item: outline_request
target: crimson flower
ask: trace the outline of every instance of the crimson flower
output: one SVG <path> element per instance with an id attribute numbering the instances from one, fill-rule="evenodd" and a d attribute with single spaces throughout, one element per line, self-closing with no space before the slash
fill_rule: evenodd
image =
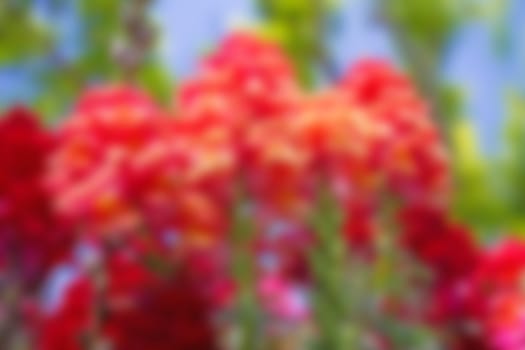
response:
<path id="1" fill-rule="evenodd" d="M 24 281 L 34 283 L 42 277 L 46 268 L 66 255 L 71 237 L 67 235 L 65 223 L 58 220 L 52 209 L 50 193 L 45 188 L 43 180 L 49 155 L 52 150 L 55 141 L 52 135 L 39 124 L 37 116 L 23 107 L 15 107 L 5 113 L 0 122 L 0 192 L 0 255 L 5 259 L 4 263 L 20 272 Z"/>

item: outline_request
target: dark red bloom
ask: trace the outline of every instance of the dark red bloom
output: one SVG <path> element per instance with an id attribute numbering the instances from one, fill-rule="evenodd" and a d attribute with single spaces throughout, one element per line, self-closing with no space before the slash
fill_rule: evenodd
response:
<path id="1" fill-rule="evenodd" d="M 84 349 L 91 336 L 94 336 L 95 316 L 94 310 L 95 292 L 92 283 L 88 278 L 81 278 L 71 284 L 67 289 L 59 307 L 44 318 L 40 331 L 37 350 L 80 350 Z"/>
<path id="2" fill-rule="evenodd" d="M 357 252 L 361 253 L 366 257 L 372 256 L 374 252 L 373 242 L 375 235 L 378 231 L 375 222 L 375 214 L 376 208 L 372 201 L 365 200 L 365 198 L 356 198 L 349 203 L 343 231 L 348 244 Z"/>
<path id="3" fill-rule="evenodd" d="M 47 267 L 65 254 L 71 238 L 66 235 L 64 223 L 58 221 L 52 210 L 50 194 L 46 191 L 43 181 L 49 154 L 54 144 L 54 140 L 51 134 L 42 128 L 36 115 L 22 107 L 16 107 L 6 112 L 0 123 L 0 254 L 19 271 L 24 281 L 31 283 L 42 277 L 44 271 Z"/>
<path id="4" fill-rule="evenodd" d="M 525 295 L 522 283 L 525 273 L 525 243 L 515 240 L 509 240 L 491 250 L 483 251 L 477 248 L 472 237 L 466 229 L 450 222 L 444 210 L 426 206 L 407 207 L 401 215 L 403 230 L 401 241 L 404 247 L 415 257 L 422 262 L 433 272 L 434 278 L 428 295 L 429 299 L 427 315 L 431 321 L 446 332 L 450 348 L 460 350 L 480 349 L 485 350 L 520 350 L 525 340 Z"/>
<path id="5" fill-rule="evenodd" d="M 480 258 L 480 254 L 471 233 L 466 228 L 451 222 L 444 209 L 439 208 L 428 205 L 414 205 L 404 209 L 400 215 L 402 227 L 401 242 L 402 246 L 429 268 L 434 274 L 437 284 L 449 283 L 470 275 L 475 268 Z"/>
<path id="6" fill-rule="evenodd" d="M 462 324 L 470 324 L 470 328 L 466 327 L 453 329 L 452 335 L 458 349 L 463 350 L 473 349 L 472 344 L 477 344 L 476 349 L 505 350 L 513 350 L 522 349 L 525 342 L 525 291 L 523 285 L 523 281 L 525 277 L 525 243 L 516 239 L 509 239 L 486 251 L 482 255 L 478 265 L 469 280 L 468 292 L 465 297 L 462 313 L 449 320 Z"/>
<path id="7" fill-rule="evenodd" d="M 109 311 L 110 339 L 116 350 L 140 350 L 144 349 L 161 350 L 179 349 L 184 350 L 211 350 L 216 349 L 215 338 L 210 318 L 210 307 L 198 290 L 192 287 L 186 276 L 182 273 L 173 280 L 146 286 L 141 299 L 127 311 Z"/>
<path id="8" fill-rule="evenodd" d="M 125 255 L 120 255 L 111 259 L 108 269 L 109 286 L 105 296 L 105 308 L 106 312 L 102 320 L 105 334 L 115 350 L 140 350 L 144 349 L 159 350 L 179 349 L 184 350 L 212 350 L 216 348 L 214 331 L 211 322 L 211 318 L 213 307 L 211 299 L 206 296 L 202 287 L 202 280 L 195 280 L 192 267 L 185 265 L 179 267 L 172 277 L 164 277 L 147 270 L 141 261 Z"/>
<path id="9" fill-rule="evenodd" d="M 101 270 L 90 277 L 80 278 L 67 289 L 60 305 L 43 318 L 39 334 L 39 350 L 78 350 L 85 349 L 87 344 L 104 343 L 116 350 L 169 350 L 173 349 L 188 350 L 213 350 L 217 348 L 215 333 L 211 319 L 213 308 L 212 300 L 202 291 L 202 280 L 196 281 L 189 265 L 180 265 L 175 272 L 163 271 L 152 272 L 146 260 L 125 250 L 109 252 L 105 274 Z"/>

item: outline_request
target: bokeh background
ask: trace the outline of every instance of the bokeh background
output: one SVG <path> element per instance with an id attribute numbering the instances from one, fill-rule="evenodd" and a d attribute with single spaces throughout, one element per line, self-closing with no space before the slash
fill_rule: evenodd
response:
<path id="1" fill-rule="evenodd" d="M 348 349 L 344 344 L 367 342 L 369 334 L 392 340 L 392 347 L 374 344 L 366 349 L 442 349 L 436 344 L 465 344 L 460 350 L 520 350 L 525 339 L 524 242 L 525 216 L 525 1 L 517 0 L 0 0 L 0 117 L 1 156 L 6 159 L 0 180 L 0 259 L 0 350 L 22 338 L 25 345 L 8 349 L 33 349 L 32 329 L 60 343 L 67 334 L 74 350 L 80 349 L 74 330 L 67 328 L 83 306 L 87 327 L 80 321 L 79 332 L 97 350 L 107 328 L 124 332 L 119 350 L 150 349 L 151 334 L 164 332 L 153 349 L 172 349 L 163 339 L 174 340 L 180 350 L 214 350 L 208 345 L 196 347 L 179 346 L 187 334 L 214 343 L 217 339 L 252 350 L 260 335 L 285 342 L 274 349 L 300 349 L 308 347 L 285 344 L 295 335 L 299 342 L 320 337 L 319 350 Z M 248 170 L 246 179 L 264 179 L 253 203 L 242 194 L 244 168 L 251 166 L 235 142 L 208 144 L 208 132 L 218 131 L 255 151 L 281 150 L 278 136 L 264 118 L 254 119 L 236 99 L 253 86 L 218 64 L 217 72 L 209 68 L 218 62 L 236 59 L 234 68 L 253 73 L 250 58 L 235 51 L 235 45 L 254 45 L 282 57 L 263 37 L 277 41 L 291 60 L 302 89 L 294 81 L 279 113 L 296 104 L 294 111 L 313 113 L 315 121 L 328 121 L 328 138 L 339 136 L 353 145 L 358 117 L 366 116 L 377 134 L 386 126 L 396 130 L 382 158 L 394 158 L 392 179 L 405 164 L 395 145 L 420 168 L 404 201 L 422 184 L 444 184 L 428 203 L 405 207 L 397 224 L 393 221 L 396 201 L 377 193 L 378 214 L 366 196 L 344 208 L 347 221 L 341 228 L 339 209 L 313 176 L 299 166 L 288 181 L 264 167 Z M 304 179 L 321 187 L 308 200 L 313 214 L 307 223 L 288 222 L 271 211 L 253 219 L 255 204 L 272 203 L 275 178 L 283 189 Z M 41 176 L 52 174 L 62 191 L 85 189 L 87 208 L 101 206 L 103 215 L 84 218 L 84 197 L 70 218 L 54 217 L 56 207 L 67 212 L 68 205 L 55 206 L 64 193 L 33 192 L 16 170 L 34 169 L 34 188 L 42 188 Z M 60 163 L 71 152 L 74 161 L 77 141 L 88 145 L 92 175 L 106 170 L 98 161 L 107 161 L 109 180 L 93 190 L 76 178 L 75 161 Z M 180 180 L 185 159 L 194 160 L 197 168 L 209 158 L 234 164 L 211 180 L 218 189 Z M 369 87 L 358 84 L 361 72 L 382 89 L 384 101 L 362 102 L 365 115 L 354 113 L 339 95 L 346 88 L 353 99 Z M 205 193 L 221 204 L 207 208 L 212 219 L 199 221 L 200 206 L 192 207 L 191 195 Z M 146 199 L 160 198 L 166 212 L 127 210 L 142 193 Z M 354 230 L 375 246 L 369 251 L 351 242 L 351 254 L 346 257 L 343 236 Z M 254 64 L 256 73 L 287 81 L 290 70 L 265 71 L 263 58 Z M 295 125 L 282 118 L 277 125 L 286 146 Z M 105 201 L 119 185 L 131 192 L 118 197 L 114 208 Z M 51 162 L 44 161 L 56 130 L 61 138 Z M 379 231 L 400 231 L 400 235 L 364 235 L 377 229 L 368 223 L 378 215 Z M 316 152 L 324 153 L 316 137 L 299 128 Z M 448 218 L 449 170 L 446 158 L 450 160 L 453 183 L 451 212 Z M 193 121 L 191 93 L 197 87 L 196 103 L 203 115 Z M 336 134 L 339 108 L 351 126 Z M 126 135 L 127 118 L 145 122 Z M 263 34 L 259 36 L 227 35 L 238 28 Z M 133 327 L 148 345 L 138 346 L 127 326 Z M 212 240 L 190 226 L 194 214 L 197 228 L 217 234 Z M 141 160 L 160 156 L 159 166 L 141 166 Z M 143 215 L 152 235 L 139 235 Z M 152 103 L 133 90 L 137 86 L 155 98 Z M 32 123 L 30 109 L 37 113 L 45 128 Z M 154 187 L 164 175 L 174 187 Z M 112 122 L 100 133 L 96 119 Z M 225 114 L 214 124 L 213 106 Z M 320 108 L 325 92 L 331 114 Z M 403 125 L 404 109 L 416 116 Z M 491 347 L 502 339 L 513 343 L 507 347 Z M 18 199 L 19 213 L 4 197 Z M 233 85 L 213 85 L 218 76 Z M 156 118 L 178 112 L 186 118 Z M 474 318 L 486 330 L 470 329 Z M 397 74 L 390 64 L 408 74 L 409 80 Z M 268 87 L 259 98 L 273 100 Z M 58 253 L 44 266 L 46 252 Z M 426 102 L 431 106 L 433 123 L 427 118 Z M 131 296 L 128 303 L 118 304 L 120 295 Z M 297 319 L 295 324 L 282 315 L 288 312 Z M 214 60 L 201 58 L 218 50 Z M 136 143 L 142 134 L 144 125 L 145 144 Z M 213 105 L 215 93 L 224 105 Z M 129 140 L 128 154 L 119 153 Z M 375 180 L 367 171 L 361 180 Z M 74 106 L 82 95 L 88 102 Z M 423 98 L 412 91 L 412 81 Z M 117 142 L 105 140 L 115 133 Z M 264 227 L 253 229 L 252 220 Z M 349 175 L 350 193 L 355 185 Z M 172 324 L 183 326 L 173 333 Z M 205 113 L 211 105 L 212 119 Z"/>
<path id="2" fill-rule="evenodd" d="M 420 88 L 433 103 L 436 116 L 444 129 L 454 158 L 457 188 L 455 214 L 489 238 L 504 231 L 518 234 L 525 231 L 525 219 L 522 214 L 525 207 L 525 101 L 525 42 L 523 34 L 525 3 L 519 0 L 443 0 L 428 2 L 417 0 L 288 0 L 284 1 L 270 0 L 114 0 L 5 0 L 0 3 L 0 109 L 16 103 L 23 103 L 38 109 L 50 123 L 60 119 L 82 88 L 89 84 L 113 80 L 120 76 L 132 75 L 161 101 L 169 101 L 173 84 L 194 72 L 199 58 L 232 28 L 256 26 L 279 39 L 292 57 L 305 85 L 313 87 L 325 85 L 340 75 L 348 65 L 363 57 L 387 58 L 412 73 Z"/>

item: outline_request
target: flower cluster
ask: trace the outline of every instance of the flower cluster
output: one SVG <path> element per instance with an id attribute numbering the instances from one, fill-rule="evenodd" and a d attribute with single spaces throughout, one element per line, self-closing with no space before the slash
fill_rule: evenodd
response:
<path id="1" fill-rule="evenodd" d="M 482 248 L 475 243 L 472 234 L 465 228 L 451 222 L 444 210 L 426 207 L 413 207 L 404 211 L 401 216 L 403 231 L 401 237 L 403 247 L 430 270 L 432 275 L 427 313 L 428 321 L 444 329 L 449 336 L 451 347 L 458 350 L 477 349 L 513 350 L 521 348 L 525 338 L 525 324 L 523 279 L 525 275 L 525 244 L 517 240 L 507 240 L 488 250 Z"/>
<path id="2" fill-rule="evenodd" d="M 374 123 L 380 124 L 385 135 L 373 149 L 382 164 L 387 184 L 396 192 L 409 201 L 441 201 L 447 198 L 438 198 L 449 194 L 449 181 L 448 160 L 437 129 L 433 121 L 429 110 L 425 102 L 407 76 L 394 69 L 386 62 L 373 60 L 365 60 L 351 68 L 341 82 L 342 88 L 348 93 L 348 97 L 358 105 L 363 107 Z"/>
<path id="3" fill-rule="evenodd" d="M 463 323 L 463 328 L 455 329 L 458 340 L 458 348 L 463 349 L 470 349 L 474 343 L 478 349 L 512 350 L 521 348 L 525 340 L 525 295 L 523 287 L 523 281 L 525 277 L 525 246 L 523 242 L 512 239 L 509 239 L 500 243 L 491 249 L 484 251 L 481 260 L 471 274 L 463 300 L 464 305 L 459 315 Z"/>
<path id="4" fill-rule="evenodd" d="M 274 43 L 256 35 L 239 32 L 228 36 L 215 51 L 206 57 L 196 77 L 183 83 L 176 99 L 178 104 L 187 118 L 206 124 L 213 120 L 219 120 L 236 123 L 246 120 L 266 118 L 283 115 L 297 104 L 300 93 L 299 87 L 294 75 L 292 65 L 278 46 Z"/>
<path id="5" fill-rule="evenodd" d="M 39 329 L 38 342 L 39 349 L 46 350 L 56 349 L 77 350 L 92 346 L 109 346 L 113 349 L 122 350 L 145 349 L 164 350 L 176 348 L 187 349 L 208 349 L 212 350 L 216 348 L 214 331 L 211 321 L 212 300 L 204 292 L 203 283 L 204 275 L 191 268 L 189 260 L 179 266 L 179 270 L 173 277 L 161 278 L 146 267 L 133 252 L 126 250 L 108 254 L 103 271 L 94 271 L 90 274 L 80 276 L 63 291 L 60 303 L 43 315 Z"/>
<path id="6" fill-rule="evenodd" d="M 58 212 L 91 230 L 99 232 L 114 232 L 139 225 L 140 215 L 126 179 L 138 151 L 143 149 L 156 138 L 160 130 L 160 111 L 146 96 L 135 90 L 118 87 L 89 91 L 81 98 L 72 114 L 59 129 L 58 147 L 51 160 L 50 170 L 47 181 L 49 186 L 55 194 L 55 204 Z"/>
<path id="7" fill-rule="evenodd" d="M 0 248 L 7 271 L 18 264 L 30 273 L 31 281 L 53 269 L 60 257 L 76 268 L 74 281 L 61 289 L 59 300 L 41 307 L 36 321 L 38 349 L 78 350 L 83 348 L 212 350 L 218 347 L 218 333 L 214 321 L 228 317 L 236 294 L 257 301 L 267 319 L 295 324 L 332 314 L 310 309 L 316 290 L 325 288 L 332 304 L 343 305 L 345 294 L 333 280 L 340 266 L 321 266 L 312 256 L 338 259 L 340 250 L 371 264 L 376 263 L 378 237 L 388 231 L 398 231 L 391 249 L 398 249 L 429 276 L 407 287 L 421 290 L 425 301 L 421 321 L 439 329 L 453 349 L 519 350 L 525 340 L 525 295 L 522 284 L 525 271 L 525 245 L 513 240 L 488 251 L 479 246 L 470 230 L 452 221 L 448 212 L 451 193 L 449 164 L 443 143 L 426 103 L 408 77 L 384 61 L 365 60 L 350 68 L 337 85 L 310 93 L 300 89 L 292 65 L 277 45 L 252 33 L 233 33 L 205 58 L 194 76 L 183 82 L 174 95 L 174 108 L 162 108 L 139 89 L 123 85 L 88 89 L 79 99 L 69 116 L 57 128 L 56 135 L 42 130 L 28 110 L 12 109 L 0 123 Z M 318 216 L 326 192 L 335 205 Z M 335 232 L 316 232 L 315 219 Z M 347 247 L 333 237 L 349 242 Z M 341 265 L 349 258 L 343 254 Z"/>

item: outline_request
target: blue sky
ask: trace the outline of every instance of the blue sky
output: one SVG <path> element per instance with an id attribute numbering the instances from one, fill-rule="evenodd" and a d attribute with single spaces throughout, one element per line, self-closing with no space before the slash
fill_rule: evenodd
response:
<path id="1" fill-rule="evenodd" d="M 515 86 L 525 89 L 525 41 L 521 27 L 525 19 L 525 1 L 513 0 L 511 10 L 506 21 L 512 45 L 504 55 L 496 49 L 493 28 L 484 21 L 470 21 L 461 28 L 450 44 L 442 70 L 443 75 L 462 89 L 466 104 L 465 114 L 474 120 L 485 150 L 497 149 L 500 130 L 505 113 L 504 98 L 508 88 Z M 201 53 L 212 45 L 231 28 L 240 23 L 256 21 L 256 12 L 252 0 L 157 0 L 152 11 L 159 28 L 163 34 L 160 43 L 159 54 L 173 76 L 180 79 L 191 74 Z M 340 15 L 340 24 L 337 31 L 330 39 L 330 47 L 335 60 L 341 69 L 361 57 L 369 56 L 384 57 L 396 60 L 395 49 L 387 30 L 373 20 L 371 0 L 343 0 Z M 37 92 L 31 79 L 38 68 L 34 62 L 14 67 L 0 68 L 0 104 L 29 101 Z M 58 27 L 61 55 L 67 57 L 74 56 L 79 44 L 75 39 L 75 19 L 73 11 L 67 8 L 53 16 L 53 26 Z M 37 0 L 38 15 L 46 20 L 45 0 Z"/>

